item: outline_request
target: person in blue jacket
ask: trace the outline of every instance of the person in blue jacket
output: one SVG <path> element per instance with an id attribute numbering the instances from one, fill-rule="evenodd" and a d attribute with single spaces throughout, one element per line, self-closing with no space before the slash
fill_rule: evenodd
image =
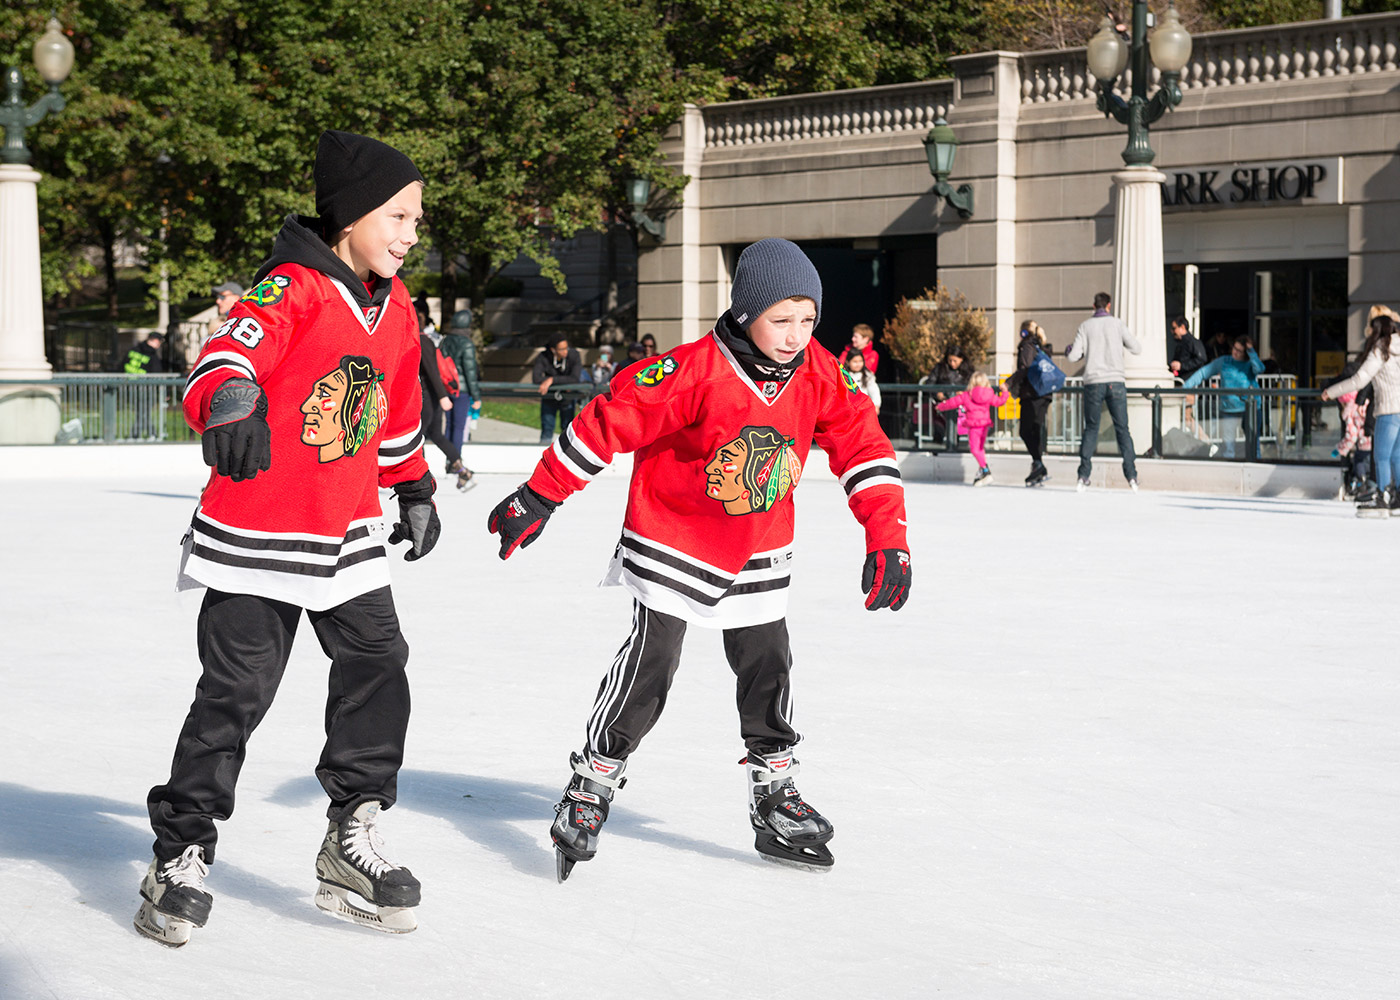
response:
<path id="1" fill-rule="evenodd" d="M 1229 355 L 1221 355 L 1198 369 L 1184 382 L 1184 388 L 1195 388 L 1219 374 L 1222 388 L 1258 388 L 1255 376 L 1264 372 L 1264 365 L 1254 349 L 1251 338 L 1245 333 L 1234 338 Z M 1235 441 L 1246 411 L 1246 400 L 1240 396 L 1225 394 L 1219 397 L 1221 431 L 1223 438 L 1223 458 L 1230 459 L 1235 457 Z"/>

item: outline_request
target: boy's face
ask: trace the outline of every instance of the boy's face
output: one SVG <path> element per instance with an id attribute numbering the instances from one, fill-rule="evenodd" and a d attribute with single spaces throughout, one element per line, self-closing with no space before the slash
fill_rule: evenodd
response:
<path id="1" fill-rule="evenodd" d="M 866 336 L 863 332 L 853 332 L 852 343 L 859 349 L 864 350 L 870 343 L 870 337 Z"/>
<path id="2" fill-rule="evenodd" d="M 766 358 L 781 363 L 790 362 L 808 346 L 815 327 L 817 315 L 816 305 L 812 300 L 804 298 L 792 298 L 780 301 L 771 306 L 755 319 L 749 329 L 749 335 L 755 346 Z"/>
<path id="3" fill-rule="evenodd" d="M 405 255 L 418 241 L 417 229 L 422 216 L 422 183 L 415 181 L 408 184 L 382 205 L 354 222 L 333 248 L 335 253 L 351 267 L 362 280 L 367 280 L 370 272 L 385 277 L 392 277 L 401 266 Z"/>

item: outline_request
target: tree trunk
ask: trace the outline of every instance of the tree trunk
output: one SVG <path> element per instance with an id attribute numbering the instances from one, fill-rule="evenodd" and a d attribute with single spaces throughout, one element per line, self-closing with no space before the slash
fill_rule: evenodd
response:
<path id="1" fill-rule="evenodd" d="M 457 309 L 456 303 L 459 295 L 458 282 L 457 250 L 444 246 L 441 250 L 442 259 L 439 290 L 441 326 L 445 330 Z"/>
<path id="2" fill-rule="evenodd" d="M 490 256 L 481 252 L 468 256 L 471 306 L 477 318 L 477 324 L 484 327 L 485 317 L 485 288 L 492 272 Z"/>
<path id="3" fill-rule="evenodd" d="M 115 253 L 115 227 L 108 221 L 104 220 L 98 225 L 102 246 L 106 284 L 107 318 L 115 321 L 118 317 L 118 292 Z"/>

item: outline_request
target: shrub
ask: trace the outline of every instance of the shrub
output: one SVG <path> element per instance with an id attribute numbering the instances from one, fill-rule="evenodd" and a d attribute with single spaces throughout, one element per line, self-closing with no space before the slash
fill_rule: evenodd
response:
<path id="1" fill-rule="evenodd" d="M 884 325 L 883 338 L 889 352 L 918 379 L 930 374 L 952 347 L 960 347 L 966 362 L 980 368 L 991 351 L 992 331 L 984 311 L 971 305 L 960 291 L 947 289 L 940 281 L 933 289 L 925 289 L 920 299 L 900 299 L 894 316 Z"/>

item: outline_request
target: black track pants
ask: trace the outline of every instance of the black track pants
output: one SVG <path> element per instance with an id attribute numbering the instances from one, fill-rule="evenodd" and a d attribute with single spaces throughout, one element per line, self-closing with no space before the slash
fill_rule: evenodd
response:
<path id="1" fill-rule="evenodd" d="M 154 855 L 164 860 L 178 855 L 189 845 L 202 845 L 206 861 L 213 861 L 216 839 L 215 820 L 226 820 L 234 810 L 236 784 L 249 737 L 271 706 L 287 662 L 302 611 L 298 606 L 256 596 L 209 591 L 206 595 L 197 622 L 198 650 L 203 669 L 190 710 L 179 735 L 168 783 L 150 789 L 148 807 L 155 836 Z M 331 800 L 328 816 L 334 818 L 368 800 L 379 800 L 387 808 L 395 802 L 397 774 L 402 763 L 410 706 L 407 675 L 408 646 L 402 636 L 389 587 L 359 596 L 330 610 L 306 612 L 322 647 L 331 660 L 325 721 L 326 740 L 316 773 Z"/>
<path id="2" fill-rule="evenodd" d="M 679 663 L 687 622 L 635 603 L 632 631 L 603 679 L 587 727 L 587 746 L 592 752 L 621 760 L 627 757 L 656 723 L 665 707 L 667 695 Z M 725 654 L 736 679 L 736 697 L 742 738 L 749 751 L 771 753 L 794 746 L 802 737 L 791 726 L 790 670 L 792 665 L 786 621 L 781 619 L 771 623 L 723 630 Z"/>
<path id="3" fill-rule="evenodd" d="M 1034 464 L 1041 464 L 1046 441 L 1046 416 L 1051 400 L 1050 396 L 1021 399 L 1020 435 Z"/>

